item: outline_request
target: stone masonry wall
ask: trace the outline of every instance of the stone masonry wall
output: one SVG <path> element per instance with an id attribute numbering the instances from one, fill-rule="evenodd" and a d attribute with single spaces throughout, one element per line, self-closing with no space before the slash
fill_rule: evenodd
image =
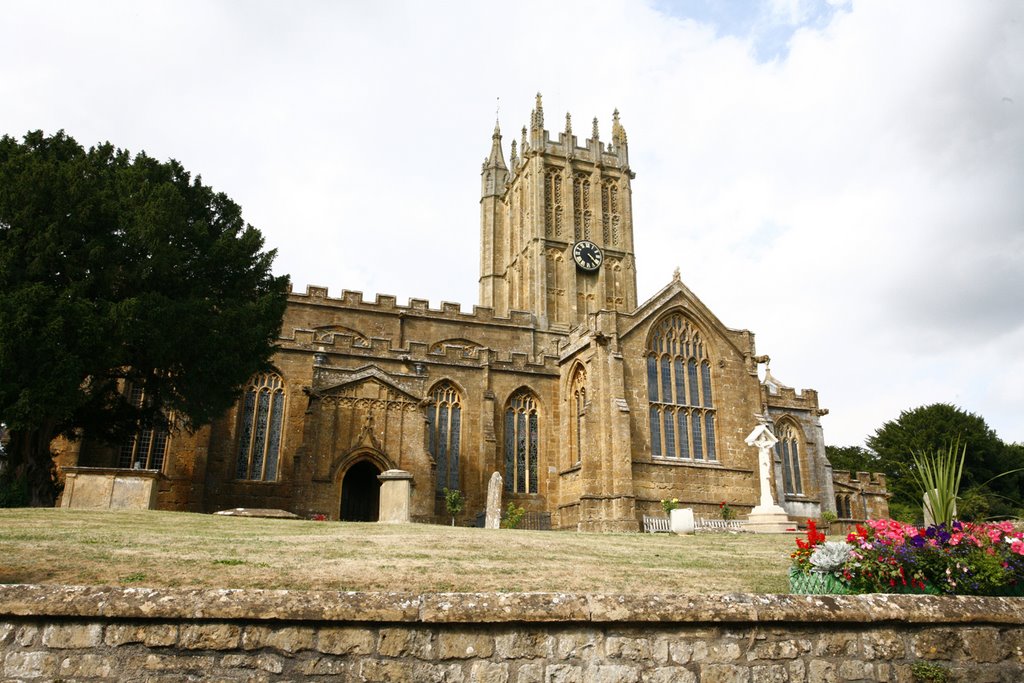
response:
<path id="1" fill-rule="evenodd" d="M 306 681 L 439 681 L 493 683 L 561 682 L 818 683 L 845 681 L 914 682 L 910 667 L 918 661 L 941 664 L 959 681 L 1013 683 L 1024 679 L 1024 599 L 911 596 L 805 596 L 767 595 L 652 596 L 549 594 L 426 594 L 157 589 L 0 585 L 0 681 L 43 680 L 80 681 Z"/>

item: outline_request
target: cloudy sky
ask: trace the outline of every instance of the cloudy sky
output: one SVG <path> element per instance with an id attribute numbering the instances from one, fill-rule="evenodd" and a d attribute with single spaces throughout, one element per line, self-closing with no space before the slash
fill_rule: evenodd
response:
<path id="1" fill-rule="evenodd" d="M 683 280 L 728 326 L 755 331 L 759 353 L 770 354 L 773 374 L 788 385 L 819 389 L 828 444 L 855 445 L 902 410 L 943 400 L 979 414 L 1007 441 L 1024 441 L 1024 3 L 1009 0 L 879 2 L 656 0 L 525 1 L 121 2 L 0 1 L 0 134 L 64 130 L 87 146 L 101 141 L 179 161 L 238 202 L 277 253 L 276 271 L 290 274 L 297 292 L 309 284 L 399 296 L 461 302 L 466 311 L 477 301 L 480 171 L 497 114 L 508 145 L 528 118 L 537 90 L 543 93 L 547 127 L 556 134 L 569 111 L 581 133 L 597 115 L 603 139 L 610 139 L 612 109 L 618 108 L 629 138 L 640 299 L 651 297 L 680 267 Z"/>

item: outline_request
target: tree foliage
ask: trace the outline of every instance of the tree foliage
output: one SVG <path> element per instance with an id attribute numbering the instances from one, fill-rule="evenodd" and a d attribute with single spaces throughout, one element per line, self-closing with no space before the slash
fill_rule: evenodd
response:
<path id="1" fill-rule="evenodd" d="M 986 509 L 994 516 L 1013 514 L 1022 504 L 1024 477 L 1021 473 L 997 476 L 1024 465 L 1024 449 L 1017 445 L 1003 443 L 982 417 L 946 403 L 937 403 L 900 412 L 899 418 L 885 423 L 867 440 L 867 445 L 878 456 L 875 468 L 887 474 L 887 485 L 892 496 L 891 508 L 920 510 L 922 503 L 915 484 L 916 470 L 912 453 L 945 451 L 956 442 L 966 449 L 961 486 L 965 494 L 982 495 L 987 501 Z"/>
<path id="2" fill-rule="evenodd" d="M 83 434 L 115 443 L 140 426 L 164 423 L 170 411 L 180 426 L 191 429 L 209 422 L 233 404 L 245 379 L 268 363 L 284 310 L 287 279 L 270 274 L 275 251 L 264 252 L 261 233 L 243 221 L 239 205 L 193 178 L 177 161 L 160 162 L 142 153 L 134 156 L 107 143 L 86 150 L 62 132 L 49 137 L 38 131 L 27 134 L 22 142 L 8 136 L 0 137 L 0 420 L 8 426 L 7 473 L 28 478 L 33 505 L 52 504 L 50 441 L 59 434 L 74 438 Z M 148 400 L 139 408 L 125 397 L 125 386 L 140 387 Z"/>
<path id="3" fill-rule="evenodd" d="M 877 456 L 868 449 L 858 446 L 836 446 L 826 445 L 826 456 L 834 470 L 843 470 L 853 472 L 865 472 L 878 471 L 879 466 Z"/>

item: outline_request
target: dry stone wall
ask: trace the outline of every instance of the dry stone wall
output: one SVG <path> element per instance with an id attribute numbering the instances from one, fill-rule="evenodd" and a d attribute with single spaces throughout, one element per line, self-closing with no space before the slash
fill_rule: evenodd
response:
<path id="1" fill-rule="evenodd" d="M 791 596 L 777 595 L 651 596 L 548 594 L 429 594 L 150 589 L 0 585 L 0 681 L 201 681 L 438 681 L 494 683 L 644 682 L 721 683 L 820 683 L 846 681 L 913 682 L 912 666 L 919 662 L 938 664 L 950 672 L 952 679 L 984 683 L 1015 683 L 1024 679 L 1024 599 L 911 596 Z"/>

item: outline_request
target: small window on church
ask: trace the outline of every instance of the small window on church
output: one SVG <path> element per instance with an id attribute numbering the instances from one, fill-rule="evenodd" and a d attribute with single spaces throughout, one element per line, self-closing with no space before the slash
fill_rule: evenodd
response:
<path id="1" fill-rule="evenodd" d="M 538 412 L 536 399 L 530 391 L 522 390 L 510 399 L 505 415 L 505 431 L 504 436 L 506 473 L 505 482 L 505 490 L 512 493 L 538 493 L 538 463 L 539 455 Z"/>
<path id="2" fill-rule="evenodd" d="M 701 335 L 688 320 L 679 313 L 665 318 L 654 327 L 647 348 L 647 377 L 650 414 L 651 452 L 653 457 L 671 458 L 698 461 L 717 461 L 711 363 L 708 359 Z"/>
<path id="3" fill-rule="evenodd" d="M 236 474 L 237 479 L 261 481 L 273 481 L 277 480 L 284 412 L 284 391 L 281 377 L 272 373 L 264 373 L 253 377 L 246 389 L 241 410 L 239 446 Z"/>
<path id="4" fill-rule="evenodd" d="M 442 491 L 445 487 L 452 490 L 459 489 L 459 470 L 461 423 L 461 395 L 451 382 L 443 382 L 435 387 L 430 394 L 431 402 L 427 407 L 428 450 L 436 463 L 436 491 Z"/>
<path id="5" fill-rule="evenodd" d="M 166 429 L 161 427 L 148 427 L 140 429 L 134 434 L 128 437 L 122 445 L 119 453 L 118 466 L 122 468 L 160 470 L 163 469 L 168 440 L 168 433 Z M 146 400 L 145 393 L 141 387 L 132 387 L 129 396 L 129 401 L 134 407 L 139 408 L 143 406 Z"/>
<path id="6" fill-rule="evenodd" d="M 584 416 L 586 400 L 586 371 L 580 366 L 574 374 L 571 384 L 571 432 L 572 460 L 571 465 L 581 464 L 584 439 Z"/>
<path id="7" fill-rule="evenodd" d="M 792 423 L 786 422 L 779 426 L 777 435 L 779 440 L 775 447 L 776 451 L 782 462 L 784 491 L 788 494 L 803 494 L 801 474 L 798 430 Z"/>

